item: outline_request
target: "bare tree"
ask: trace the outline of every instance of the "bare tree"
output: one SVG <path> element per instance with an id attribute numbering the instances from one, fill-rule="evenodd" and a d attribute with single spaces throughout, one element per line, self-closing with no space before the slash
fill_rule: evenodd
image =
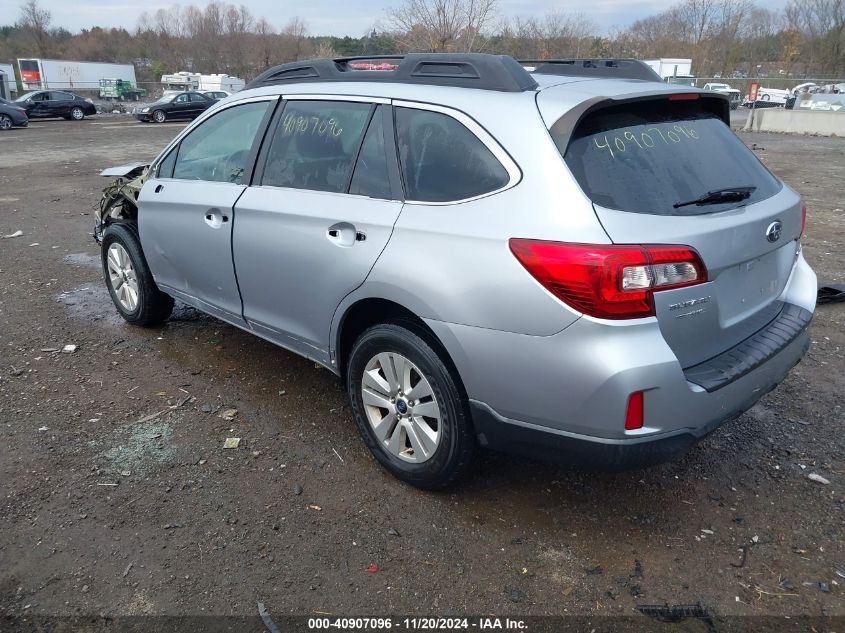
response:
<path id="1" fill-rule="evenodd" d="M 596 36 L 597 29 L 596 24 L 581 13 L 569 13 L 555 12 L 542 17 L 517 17 L 503 24 L 500 35 L 502 51 L 519 59 L 543 59 L 577 57 L 584 55 Z"/>
<path id="2" fill-rule="evenodd" d="M 256 23 L 255 30 L 255 49 L 257 53 L 258 61 L 256 70 L 260 72 L 270 67 L 276 61 L 277 49 L 276 33 L 274 27 L 263 17 Z"/>
<path id="3" fill-rule="evenodd" d="M 280 54 L 283 61 L 294 61 L 308 57 L 307 53 L 310 49 L 308 39 L 308 28 L 306 22 L 297 16 L 293 16 L 288 22 L 282 30 L 279 37 L 280 43 Z"/>
<path id="4" fill-rule="evenodd" d="M 17 27 L 25 32 L 35 47 L 39 57 L 44 57 L 50 55 L 50 36 L 49 29 L 52 17 L 50 11 L 44 9 L 39 5 L 38 0 L 28 0 L 21 7 L 21 11 Z"/>
<path id="5" fill-rule="evenodd" d="M 387 10 L 387 21 L 389 28 L 396 32 L 401 48 L 410 51 L 445 52 L 471 52 L 479 49 L 484 34 L 497 15 L 497 0 L 404 0 L 403 5 Z"/>
<path id="6" fill-rule="evenodd" d="M 801 32 L 807 45 L 808 61 L 810 65 L 818 65 L 824 73 L 836 73 L 845 70 L 845 0 L 791 0 L 785 10 L 785 18 L 790 28 Z"/>

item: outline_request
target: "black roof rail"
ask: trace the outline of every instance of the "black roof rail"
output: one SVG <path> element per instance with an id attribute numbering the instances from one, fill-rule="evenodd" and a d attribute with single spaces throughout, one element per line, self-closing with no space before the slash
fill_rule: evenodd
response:
<path id="1" fill-rule="evenodd" d="M 593 77 L 620 78 L 662 82 L 662 78 L 649 66 L 643 61 L 634 59 L 587 58 L 581 59 L 520 60 L 522 66 L 535 66 L 534 73 L 541 74 Z"/>
<path id="2" fill-rule="evenodd" d="M 506 92 L 523 92 L 537 89 L 537 83 L 519 63 L 510 56 L 473 53 L 460 54 L 440 53 L 413 53 L 404 55 L 383 55 L 348 57 L 333 59 L 316 59 L 286 63 L 269 69 L 247 84 L 246 89 L 285 83 L 320 82 L 379 82 L 419 84 L 473 88 Z"/>

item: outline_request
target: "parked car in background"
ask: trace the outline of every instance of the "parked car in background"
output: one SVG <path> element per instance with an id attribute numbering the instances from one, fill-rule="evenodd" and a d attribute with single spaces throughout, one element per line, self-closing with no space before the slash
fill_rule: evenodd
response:
<path id="1" fill-rule="evenodd" d="M 727 95 L 665 84 L 652 70 L 635 60 L 570 60 L 527 62 L 533 73 L 506 55 L 408 54 L 383 71 L 355 70 L 363 58 L 296 62 L 269 69 L 238 94 L 215 106 L 178 134 L 149 166 L 138 162 L 104 172 L 120 179 L 105 190 L 96 219 L 105 282 L 118 312 L 133 325 L 156 325 L 170 317 L 175 298 L 317 362 L 338 375 L 346 385 L 350 407 L 335 419 L 354 418 L 364 441 L 380 464 L 402 480 L 426 489 L 447 486 L 468 468 L 477 446 L 512 451 L 595 468 L 638 467 L 680 455 L 721 424 L 740 415 L 784 379 L 810 345 L 808 329 L 816 301 L 816 277 L 803 257 L 801 244 L 806 212 L 800 196 L 770 172 L 731 130 Z M 753 439 L 756 431 L 738 426 L 735 431 Z"/>
<path id="2" fill-rule="evenodd" d="M 702 89 L 706 91 L 712 91 L 727 95 L 730 102 L 730 107 L 733 111 L 740 106 L 741 94 L 739 90 L 732 88 L 729 84 L 723 83 L 706 83 Z"/>
<path id="3" fill-rule="evenodd" d="M 62 118 L 79 121 L 88 116 L 96 114 L 96 107 L 90 99 L 84 98 L 72 92 L 55 90 L 44 90 L 26 94 L 16 99 L 15 103 L 24 108 L 29 118 Z"/>
<path id="4" fill-rule="evenodd" d="M 216 100 L 209 97 L 202 93 L 192 91 L 164 96 L 157 101 L 149 105 L 133 109 L 133 114 L 139 121 L 161 123 L 167 120 L 180 119 L 194 119 L 211 106 L 215 104 Z"/>
<path id="5" fill-rule="evenodd" d="M 768 102 L 774 104 L 784 104 L 791 94 L 791 91 L 787 90 L 768 88 L 760 87 L 758 90 L 757 97 L 758 101 Z"/>
<path id="6" fill-rule="evenodd" d="M 201 93 L 212 99 L 216 100 L 220 100 L 228 97 L 232 95 L 233 93 L 223 90 L 214 90 L 210 91 L 204 91 Z"/>
<path id="7" fill-rule="evenodd" d="M 811 94 L 820 91 L 820 86 L 813 82 L 806 82 L 796 86 L 791 90 L 791 94 L 795 96 L 802 93 L 809 93 Z"/>
<path id="8" fill-rule="evenodd" d="M 2 98 L 0 98 L 0 130 L 7 130 L 13 127 L 27 127 L 29 120 L 25 109 L 19 105 Z"/>

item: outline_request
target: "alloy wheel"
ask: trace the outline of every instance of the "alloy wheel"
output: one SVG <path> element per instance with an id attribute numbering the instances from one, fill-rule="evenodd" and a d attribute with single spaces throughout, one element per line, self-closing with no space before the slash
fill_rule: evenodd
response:
<path id="1" fill-rule="evenodd" d="M 71 115 L 74 120 L 82 120 L 84 117 L 84 113 L 81 108 L 77 107 L 74 107 L 71 111 Z"/>
<path id="2" fill-rule="evenodd" d="M 12 126 L 12 121 L 9 116 L 4 114 L 5 115 L 0 115 L 0 129 L 5 130 L 9 130 Z"/>
<path id="3" fill-rule="evenodd" d="M 383 352 L 373 357 L 366 365 L 362 376 L 361 393 L 367 418 L 377 439 L 388 453 L 410 463 L 422 463 L 431 458 L 439 445 L 442 435 L 441 410 L 428 380 L 416 365 L 407 358 L 395 352 Z"/>
<path id="4" fill-rule="evenodd" d="M 121 244 L 115 242 L 109 246 L 107 258 L 109 281 L 115 295 L 123 308 L 128 312 L 134 312 L 138 305 L 139 295 L 137 276 L 129 254 Z"/>

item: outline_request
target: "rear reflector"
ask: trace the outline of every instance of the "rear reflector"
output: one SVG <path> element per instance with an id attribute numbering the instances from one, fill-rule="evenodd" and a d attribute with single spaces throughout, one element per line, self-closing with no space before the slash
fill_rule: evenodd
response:
<path id="1" fill-rule="evenodd" d="M 609 319 L 641 318 L 655 315 L 653 292 L 707 282 L 707 272 L 698 252 L 687 246 L 641 245 L 597 245 L 555 242 L 512 238 L 509 242 L 512 253 L 535 279 L 555 296 L 577 310 L 591 316 Z"/>
<path id="2" fill-rule="evenodd" d="M 699 97 L 699 95 L 695 93 L 681 93 L 679 94 L 672 94 L 668 96 L 668 99 L 674 101 L 697 100 Z"/>
<path id="3" fill-rule="evenodd" d="M 644 393 L 641 391 L 630 393 L 628 401 L 625 423 L 625 430 L 635 430 L 644 427 Z"/>

